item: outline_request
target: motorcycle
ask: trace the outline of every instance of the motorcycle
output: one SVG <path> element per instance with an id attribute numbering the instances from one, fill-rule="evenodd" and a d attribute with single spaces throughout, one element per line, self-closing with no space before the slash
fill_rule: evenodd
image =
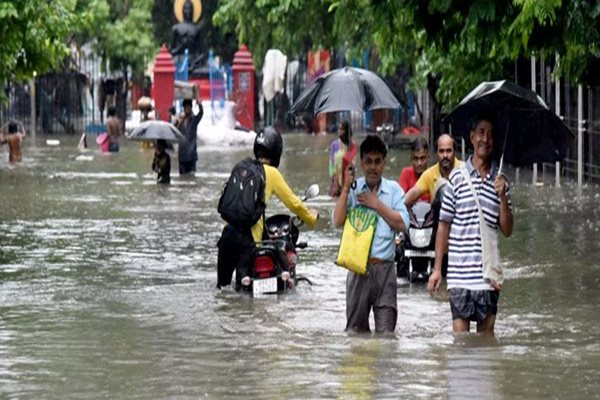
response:
<path id="1" fill-rule="evenodd" d="M 412 207 L 409 213 L 410 217 L 410 224 L 408 230 L 408 234 L 404 239 L 402 248 L 397 248 L 397 275 L 401 277 L 405 277 L 411 282 L 419 280 L 426 280 L 433 270 L 435 255 L 435 232 L 437 223 L 434 219 L 434 212 L 428 202 L 417 202 Z"/>
<path id="2" fill-rule="evenodd" d="M 377 135 L 387 144 L 391 144 L 397 132 L 393 124 L 388 122 L 386 122 L 382 124 L 377 126 L 375 130 L 376 130 Z"/>
<path id="3" fill-rule="evenodd" d="M 431 206 L 428 202 L 417 202 L 409 209 L 410 221 L 407 235 L 398 236 L 396 240 L 396 252 L 397 276 L 406 278 L 411 282 L 423 280 L 427 280 L 433 271 L 435 258 L 435 245 L 439 214 L 439 210 L 446 182 L 442 177 L 436 186 L 433 194 L 434 200 Z M 445 276 L 447 267 L 447 257 L 444 257 L 442 271 L 442 275 Z"/>
<path id="4" fill-rule="evenodd" d="M 242 278 L 241 283 L 244 290 L 252 292 L 254 296 L 281 293 L 294 288 L 299 281 L 304 280 L 310 283 L 309 279 L 296 275 L 297 249 L 304 249 L 309 245 L 305 242 L 298 242 L 299 236 L 299 228 L 303 223 L 298 217 L 285 214 L 276 214 L 266 219 L 263 240 L 257 244 L 250 257 L 250 264 L 249 275 Z M 319 185 L 313 184 L 307 188 L 303 201 L 316 197 L 319 193 Z"/>
<path id="5" fill-rule="evenodd" d="M 411 146 L 414 141 L 418 136 L 413 134 L 408 135 L 406 134 L 400 134 L 399 129 L 391 123 L 387 122 L 376 127 L 375 130 L 378 136 L 390 147 L 394 147 L 407 148 Z"/>

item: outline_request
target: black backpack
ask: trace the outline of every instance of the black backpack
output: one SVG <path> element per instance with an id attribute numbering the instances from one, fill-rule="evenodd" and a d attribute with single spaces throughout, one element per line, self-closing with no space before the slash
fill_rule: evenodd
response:
<path id="1" fill-rule="evenodd" d="M 260 162 L 248 157 L 237 163 L 232 170 L 231 174 L 228 181 L 225 185 L 218 204 L 218 212 L 225 221 L 234 226 L 242 228 L 251 228 L 264 214 L 266 206 L 264 199 L 265 181 L 264 168 Z"/>

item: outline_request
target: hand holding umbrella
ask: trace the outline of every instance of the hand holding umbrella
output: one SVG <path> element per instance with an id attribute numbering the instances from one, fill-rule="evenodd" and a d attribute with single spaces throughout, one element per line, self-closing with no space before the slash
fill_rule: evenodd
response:
<path id="1" fill-rule="evenodd" d="M 450 122 L 455 137 L 462 136 L 469 144 L 469 136 L 473 119 L 480 113 L 493 113 L 496 117 L 496 154 L 500 156 L 500 169 L 504 161 L 515 166 L 522 166 L 540 162 L 549 162 L 560 161 L 565 157 L 569 145 L 575 136 L 561 119 L 549 109 L 543 101 L 536 93 L 508 81 L 494 81 L 482 83 L 472 90 L 443 121 Z"/>

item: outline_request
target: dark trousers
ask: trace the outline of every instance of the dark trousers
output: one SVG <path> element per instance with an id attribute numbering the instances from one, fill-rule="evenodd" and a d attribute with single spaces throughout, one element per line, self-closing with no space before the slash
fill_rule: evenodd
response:
<path id="1" fill-rule="evenodd" d="M 226 286 L 231 283 L 233 272 L 236 271 L 236 289 L 240 290 L 242 277 L 248 275 L 249 262 L 249 258 L 255 245 L 250 229 L 242 229 L 234 227 L 228 224 L 224 228 L 221 236 L 217 244 L 218 248 L 217 283 L 218 287 Z"/>
<path id="2" fill-rule="evenodd" d="M 394 333 L 397 320 L 397 285 L 395 265 L 394 261 L 386 261 L 381 263 L 369 263 L 367 275 L 359 275 L 349 271 L 347 278 L 346 297 L 346 312 L 347 320 L 346 331 L 363 332 L 370 332 L 369 317 L 371 309 L 373 310 L 375 326 L 375 331 L 379 333 L 385 332 Z"/>
<path id="3" fill-rule="evenodd" d="M 179 164 L 179 171 L 180 175 L 191 173 L 196 171 L 196 161 L 180 161 Z"/>

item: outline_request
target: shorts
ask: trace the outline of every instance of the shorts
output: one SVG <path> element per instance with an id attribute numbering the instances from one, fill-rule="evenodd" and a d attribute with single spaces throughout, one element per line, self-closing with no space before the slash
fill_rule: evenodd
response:
<path id="1" fill-rule="evenodd" d="M 452 319 L 460 319 L 481 322 L 489 315 L 496 315 L 499 296 L 499 292 L 495 290 L 472 290 L 460 288 L 453 288 L 449 290 L 449 296 L 452 315 Z"/>

